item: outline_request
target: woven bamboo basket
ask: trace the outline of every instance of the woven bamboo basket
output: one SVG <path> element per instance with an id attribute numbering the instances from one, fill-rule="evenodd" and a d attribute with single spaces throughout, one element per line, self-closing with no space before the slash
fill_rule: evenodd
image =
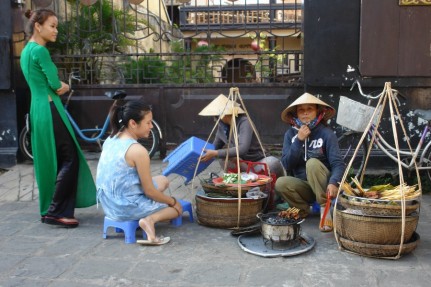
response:
<path id="1" fill-rule="evenodd" d="M 357 242 L 372 244 L 380 244 L 385 245 L 396 244 L 400 244 L 401 238 L 401 233 L 402 217 L 380 217 L 362 216 L 350 214 L 337 210 L 336 219 L 335 221 L 337 233 L 342 237 Z M 419 216 L 415 215 L 416 216 L 405 216 L 405 222 L 404 243 L 408 242 L 411 238 L 418 224 Z"/>
<path id="2" fill-rule="evenodd" d="M 222 228 L 232 228 L 237 226 L 238 222 L 238 198 L 226 199 L 210 199 L 196 195 L 196 211 L 198 222 L 203 225 Z M 259 220 L 255 215 L 262 211 L 263 199 L 253 199 L 249 198 L 241 200 L 241 211 L 239 225 L 241 227 L 245 227 L 254 224 Z"/>
<path id="3" fill-rule="evenodd" d="M 398 245 L 390 245 L 370 244 L 359 242 L 352 241 L 345 238 L 339 237 L 339 241 L 344 248 L 349 251 L 360 255 L 372 257 L 390 257 L 395 256 L 398 254 L 400 246 Z M 402 250 L 400 255 L 404 255 L 409 253 L 413 251 L 417 246 L 421 237 L 415 232 L 414 232 L 409 242 L 403 244 Z"/>
<path id="4" fill-rule="evenodd" d="M 387 204 L 375 203 L 372 201 L 362 201 L 350 200 L 344 197 L 345 196 L 340 196 L 339 201 L 344 208 L 359 211 L 361 215 L 370 216 L 402 216 L 402 208 L 400 204 Z M 418 210 L 420 205 L 418 201 L 414 201 L 409 205 L 405 204 L 405 214 L 409 215 Z"/>

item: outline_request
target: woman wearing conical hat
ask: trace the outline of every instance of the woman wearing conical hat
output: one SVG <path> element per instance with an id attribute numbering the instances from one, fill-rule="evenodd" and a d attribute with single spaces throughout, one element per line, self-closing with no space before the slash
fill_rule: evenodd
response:
<path id="1" fill-rule="evenodd" d="M 335 109 L 309 93 L 305 93 L 296 100 L 281 113 L 281 119 L 291 125 L 285 134 L 281 161 L 286 171 L 290 171 L 293 176 L 287 176 L 277 179 L 275 188 L 277 193 L 287 202 L 289 206 L 299 208 L 304 216 L 308 215 L 309 205 L 316 200 L 321 206 L 322 215 L 328 193 L 332 197 L 336 196 L 338 189 L 338 183 L 341 181 L 345 166 L 340 154 L 340 151 L 336 135 L 325 123 L 335 115 Z M 330 213 L 329 212 L 320 231 L 327 232 L 332 230 L 333 225 Z"/>
<path id="2" fill-rule="evenodd" d="M 199 114 L 202 116 L 212 116 L 220 119 L 217 129 L 216 135 L 213 144 L 216 150 L 206 150 L 201 159 L 204 162 L 217 157 L 224 168 L 224 161 L 227 153 L 229 160 L 228 169 L 236 167 L 236 159 L 237 153 L 234 141 L 234 137 L 232 136 L 228 147 L 230 127 L 234 116 L 236 117 L 236 125 L 238 136 L 238 153 L 241 160 L 266 163 L 270 169 L 271 173 L 275 173 L 277 177 L 285 175 L 285 172 L 279 160 L 272 156 L 265 157 L 260 145 L 249 120 L 243 109 L 238 104 L 231 101 L 225 96 L 221 94 L 204 108 Z M 240 170 L 246 170 L 246 165 Z"/>

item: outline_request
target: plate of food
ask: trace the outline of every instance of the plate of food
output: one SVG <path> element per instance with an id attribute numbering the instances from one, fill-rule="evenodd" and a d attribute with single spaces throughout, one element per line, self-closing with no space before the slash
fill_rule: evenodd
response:
<path id="1" fill-rule="evenodd" d="M 254 174 L 250 173 L 241 173 L 240 176 L 241 176 L 241 180 L 240 182 L 241 186 L 249 187 L 258 186 L 259 186 L 270 183 L 273 180 L 270 176 Z M 219 186 L 229 186 L 234 187 L 238 186 L 239 181 L 238 178 L 238 174 L 236 173 L 225 173 L 222 177 L 214 178 L 213 181 L 214 185 Z"/>

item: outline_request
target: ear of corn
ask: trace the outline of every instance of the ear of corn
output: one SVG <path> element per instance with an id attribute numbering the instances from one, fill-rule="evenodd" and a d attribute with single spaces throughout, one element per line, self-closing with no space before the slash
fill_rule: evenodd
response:
<path id="1" fill-rule="evenodd" d="M 358 190 L 358 194 L 360 194 L 357 196 L 363 197 L 365 193 L 365 192 L 361 185 L 357 179 L 356 177 L 354 178 L 352 178 L 352 180 L 355 184 Z"/>
<path id="2" fill-rule="evenodd" d="M 402 198 L 402 191 L 404 192 L 404 196 L 406 200 L 409 200 L 414 199 L 420 196 L 420 190 L 416 190 L 417 186 L 418 185 L 410 186 L 409 186 L 405 184 L 404 185 L 400 185 L 392 189 L 388 189 L 384 190 L 379 193 L 380 197 L 379 196 L 380 199 L 391 200 L 401 200 Z"/>
<path id="3" fill-rule="evenodd" d="M 402 193 L 404 193 L 405 200 L 412 200 L 418 198 L 421 194 L 421 190 L 417 189 L 417 185 L 409 186 L 407 184 L 399 185 L 395 187 L 390 184 L 371 186 L 367 191 L 364 189 L 356 178 L 352 178 L 352 181 L 356 184 L 356 189 L 351 187 L 349 183 L 343 182 L 342 185 L 342 189 L 344 193 L 350 196 L 364 197 L 378 199 L 395 201 L 396 200 L 402 200 Z"/>

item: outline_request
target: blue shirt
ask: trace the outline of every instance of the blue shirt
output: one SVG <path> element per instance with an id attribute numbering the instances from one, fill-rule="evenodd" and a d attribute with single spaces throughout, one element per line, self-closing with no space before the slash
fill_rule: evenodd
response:
<path id="1" fill-rule="evenodd" d="M 318 124 L 312 131 L 306 141 L 299 140 L 297 136 L 298 130 L 292 127 L 285 132 L 281 161 L 286 171 L 292 171 L 294 176 L 303 180 L 306 180 L 306 161 L 310 158 L 315 158 L 321 161 L 328 169 L 331 173 L 328 184 L 333 184 L 337 186 L 341 180 L 345 169 L 345 165 L 342 159 L 336 135 L 330 128 L 322 124 Z M 305 155 L 305 148 L 307 148 L 307 152 Z M 307 147 L 305 147 L 305 143 L 307 143 Z"/>

